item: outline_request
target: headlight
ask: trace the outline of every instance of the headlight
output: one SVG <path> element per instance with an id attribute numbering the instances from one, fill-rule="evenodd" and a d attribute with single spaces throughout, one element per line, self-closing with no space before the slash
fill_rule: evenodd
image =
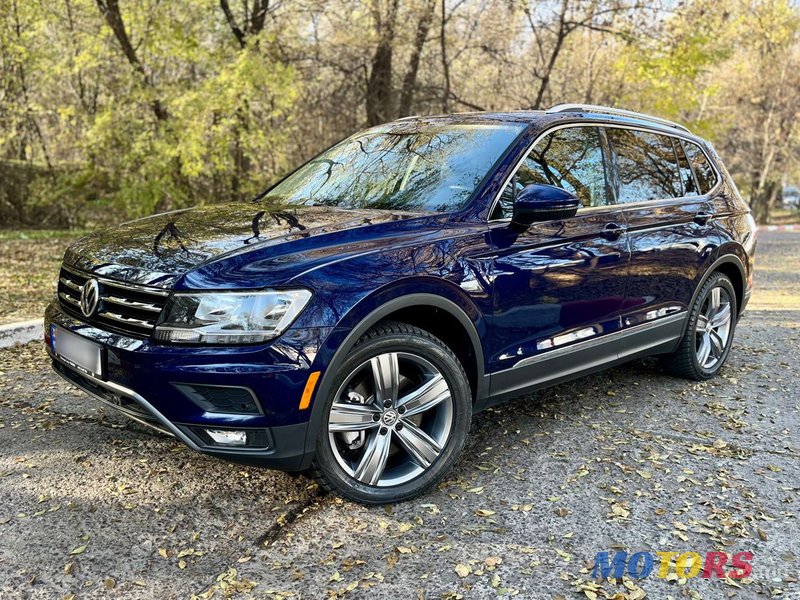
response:
<path id="1" fill-rule="evenodd" d="M 307 304 L 312 294 L 307 289 L 285 290 L 274 290 L 259 292 L 233 292 L 175 293 L 166 305 L 155 331 L 156 340 L 178 343 L 240 344 L 261 342 L 277 337 L 286 329 Z"/>

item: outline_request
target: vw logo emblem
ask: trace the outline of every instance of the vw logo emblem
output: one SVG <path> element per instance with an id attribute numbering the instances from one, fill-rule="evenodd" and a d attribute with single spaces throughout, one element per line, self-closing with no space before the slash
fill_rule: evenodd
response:
<path id="1" fill-rule="evenodd" d="M 91 317 L 97 308 L 100 298 L 99 285 L 96 279 L 89 279 L 84 284 L 81 291 L 80 302 L 81 311 L 85 317 Z"/>
<path id="2" fill-rule="evenodd" d="M 389 410 L 383 413 L 382 418 L 383 424 L 389 427 L 393 426 L 397 422 L 398 418 L 398 414 L 393 410 Z"/>

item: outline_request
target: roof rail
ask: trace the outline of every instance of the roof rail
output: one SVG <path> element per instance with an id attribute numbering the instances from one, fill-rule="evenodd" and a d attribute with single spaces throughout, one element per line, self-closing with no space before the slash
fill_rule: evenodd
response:
<path id="1" fill-rule="evenodd" d="M 578 112 L 588 112 L 621 116 L 636 118 L 649 121 L 690 133 L 688 128 L 675 122 L 649 115 L 632 111 L 595 105 L 566 103 L 556 105 L 546 110 L 547 113 Z"/>

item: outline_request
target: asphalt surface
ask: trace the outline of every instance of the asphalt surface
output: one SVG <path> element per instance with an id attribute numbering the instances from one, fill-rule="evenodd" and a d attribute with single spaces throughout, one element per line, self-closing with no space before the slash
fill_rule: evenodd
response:
<path id="1" fill-rule="evenodd" d="M 737 330 L 734 349 L 720 377 L 702 385 L 665 376 L 655 360 L 639 361 L 520 399 L 475 417 L 466 451 L 452 474 L 439 488 L 414 501 L 388 507 L 366 508 L 322 493 L 306 478 L 228 464 L 190 452 L 173 440 L 135 425 L 66 385 L 51 372 L 37 343 L 0 351 L 0 590 L 2 597 L 47 598 L 180 598 L 184 597 L 369 598 L 615 598 L 800 598 L 800 440 L 797 433 L 800 419 L 800 335 L 800 233 L 761 233 L 754 300 Z M 753 575 L 743 580 L 656 578 L 590 584 L 596 551 L 752 552 Z"/>

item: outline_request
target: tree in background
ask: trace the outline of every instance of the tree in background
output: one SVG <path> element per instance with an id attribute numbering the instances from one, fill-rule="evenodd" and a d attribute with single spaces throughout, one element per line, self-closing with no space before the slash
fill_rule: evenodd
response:
<path id="1" fill-rule="evenodd" d="M 559 102 L 600 103 L 645 111 L 684 122 L 716 144 L 758 217 L 764 220 L 779 198 L 784 179 L 797 176 L 798 131 L 795 124 L 800 103 L 800 9 L 789 0 L 721 0 L 713 5 L 697 0 L 659 5 L 633 0 L 295 0 L 291 2 L 272 0 L 0 0 L 0 219 L 3 225 L 68 226 L 112 221 L 200 203 L 246 199 L 297 164 L 357 129 L 408 115 L 470 110 L 540 109 Z"/>

